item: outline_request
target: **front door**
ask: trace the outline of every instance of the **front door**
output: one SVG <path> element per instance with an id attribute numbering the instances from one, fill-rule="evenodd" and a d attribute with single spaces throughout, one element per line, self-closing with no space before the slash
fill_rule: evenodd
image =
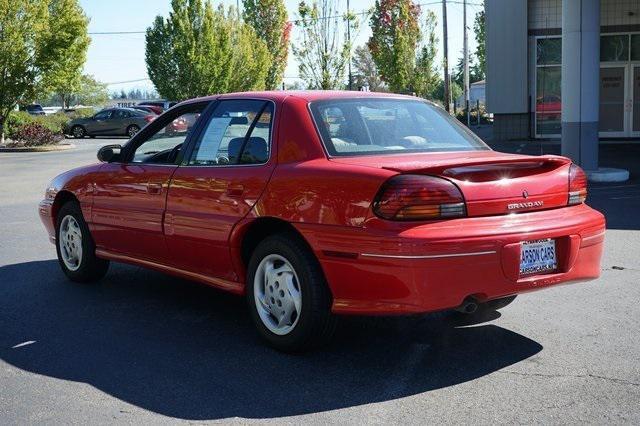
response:
<path id="1" fill-rule="evenodd" d="M 215 107 L 188 157 L 173 175 L 169 189 L 165 222 L 165 231 L 170 257 L 178 268 L 212 277 L 233 281 L 238 279 L 233 267 L 230 254 L 229 239 L 234 226 L 251 212 L 267 184 L 276 162 L 271 154 L 273 103 L 268 100 L 223 100 Z"/>
<path id="2" fill-rule="evenodd" d="M 169 263 L 164 235 L 163 222 L 169 183 L 181 160 L 181 147 L 187 142 L 200 114 L 209 102 L 185 106 L 160 117 L 141 132 L 123 149 L 122 161 L 105 164 L 96 177 L 92 214 L 93 236 L 98 248 L 136 258 L 164 263 Z M 179 132 L 169 126 L 173 121 L 184 117 L 192 125 L 183 127 Z"/>

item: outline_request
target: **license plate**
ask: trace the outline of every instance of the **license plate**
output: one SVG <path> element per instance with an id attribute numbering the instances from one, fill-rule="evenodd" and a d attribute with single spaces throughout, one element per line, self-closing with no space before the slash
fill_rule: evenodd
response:
<path id="1" fill-rule="evenodd" d="M 556 269 L 557 265 L 555 245 L 555 240 L 551 239 L 542 239 L 544 240 L 528 241 L 521 242 L 520 275 L 528 275 L 538 273 L 548 272 Z"/>

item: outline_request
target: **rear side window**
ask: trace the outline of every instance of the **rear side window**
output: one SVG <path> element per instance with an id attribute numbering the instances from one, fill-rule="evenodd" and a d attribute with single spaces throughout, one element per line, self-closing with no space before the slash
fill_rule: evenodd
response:
<path id="1" fill-rule="evenodd" d="M 189 164 L 203 166 L 250 164 L 259 164 L 266 163 L 269 158 L 273 106 L 271 102 L 258 100 L 228 100 L 220 102 L 214 111 L 194 150 Z"/>
<path id="2" fill-rule="evenodd" d="M 489 149 L 482 141 L 439 108 L 417 99 L 384 99 L 366 98 L 312 102 L 311 110 L 327 152 L 332 156 L 345 156 L 421 152 L 464 151 Z"/>

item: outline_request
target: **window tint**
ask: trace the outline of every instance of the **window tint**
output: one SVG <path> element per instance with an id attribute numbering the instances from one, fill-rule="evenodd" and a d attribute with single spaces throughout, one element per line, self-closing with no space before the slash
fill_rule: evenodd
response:
<path id="1" fill-rule="evenodd" d="M 373 154 L 477 150 L 489 148 L 440 109 L 420 100 L 376 99 L 352 99 L 315 102 L 311 104 L 311 109 L 325 146 L 331 156 L 347 156 Z"/>
<path id="2" fill-rule="evenodd" d="M 105 110 L 107 111 L 102 111 L 98 113 L 94 116 L 95 119 L 100 120 L 104 120 L 109 118 L 111 114 L 112 110 Z"/>
<path id="3" fill-rule="evenodd" d="M 131 116 L 128 111 L 122 110 L 115 110 L 113 114 L 112 118 L 117 119 L 127 118 Z"/>
<path id="4" fill-rule="evenodd" d="M 214 111 L 195 149 L 189 164 L 196 165 L 260 164 L 268 161 L 270 142 L 272 115 L 272 104 L 268 102 L 255 100 L 230 100 L 221 102 Z"/>
<path id="5" fill-rule="evenodd" d="M 186 111 L 176 112 L 170 116 L 163 118 L 162 121 L 169 120 L 167 124 L 149 137 L 135 150 L 132 162 L 143 163 L 147 163 L 174 164 L 177 160 L 180 149 L 195 125 L 206 105 L 201 104 L 194 105 Z"/>

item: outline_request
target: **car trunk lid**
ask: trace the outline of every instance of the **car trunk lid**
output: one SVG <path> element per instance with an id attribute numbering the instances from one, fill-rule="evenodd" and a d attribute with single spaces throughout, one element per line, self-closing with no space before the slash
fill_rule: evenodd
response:
<path id="1" fill-rule="evenodd" d="M 568 172 L 571 160 L 557 156 L 530 156 L 500 153 L 492 151 L 475 151 L 473 152 L 438 153 L 422 154 L 334 158 L 331 160 L 340 162 L 380 168 L 405 174 L 422 174 L 441 177 L 449 180 L 458 186 L 464 197 L 468 216 L 497 215 L 555 208 L 567 205 L 568 195 Z"/>

